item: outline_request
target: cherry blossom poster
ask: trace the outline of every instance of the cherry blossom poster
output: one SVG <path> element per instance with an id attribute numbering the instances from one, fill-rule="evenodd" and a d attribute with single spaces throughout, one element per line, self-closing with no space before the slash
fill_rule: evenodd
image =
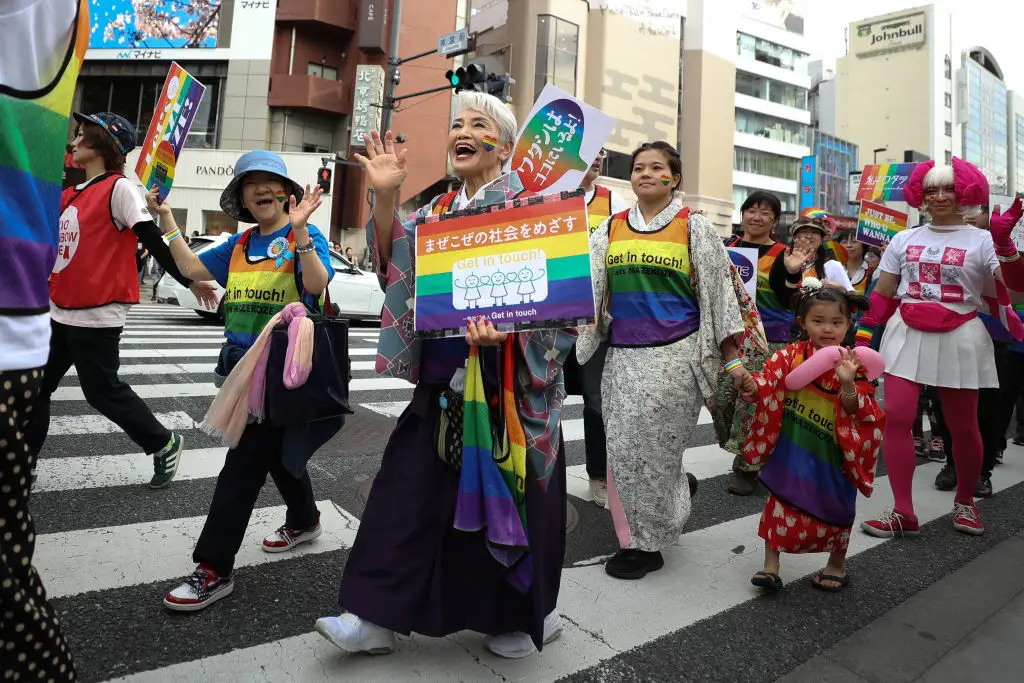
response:
<path id="1" fill-rule="evenodd" d="M 131 49 L 216 48 L 223 0 L 104 0 L 100 2 L 90 2 L 90 34 L 89 47 L 95 49 Z"/>
<path id="2" fill-rule="evenodd" d="M 509 167 L 518 174 L 526 190 L 537 193 L 554 193 L 574 190 L 578 188 L 592 162 L 597 156 L 616 124 L 615 119 L 592 107 L 550 84 L 542 90 L 518 136 Z"/>

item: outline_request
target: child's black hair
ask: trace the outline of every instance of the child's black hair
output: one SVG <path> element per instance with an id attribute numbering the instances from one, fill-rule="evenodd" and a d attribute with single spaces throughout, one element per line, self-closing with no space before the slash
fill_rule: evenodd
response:
<path id="1" fill-rule="evenodd" d="M 802 289 L 791 298 L 791 306 L 794 313 L 798 318 L 805 318 L 812 306 L 818 303 L 837 303 L 850 319 L 852 325 L 852 317 L 855 313 L 868 310 L 870 304 L 868 298 L 854 292 L 846 292 L 830 287 L 822 287 L 817 289 L 810 290 Z M 805 330 L 800 329 L 799 340 L 807 340 L 807 334 Z"/>

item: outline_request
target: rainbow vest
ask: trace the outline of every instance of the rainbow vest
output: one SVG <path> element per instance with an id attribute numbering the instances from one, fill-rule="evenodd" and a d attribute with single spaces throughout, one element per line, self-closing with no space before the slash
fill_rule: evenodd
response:
<path id="1" fill-rule="evenodd" d="M 762 320 L 762 324 L 768 341 L 776 343 L 788 343 L 791 338 L 791 329 L 794 317 L 790 309 L 781 304 L 769 283 L 769 275 L 777 258 L 786 248 L 783 243 L 777 242 L 757 261 L 756 305 Z M 741 240 L 737 237 L 728 246 L 737 246 Z"/>
<path id="2" fill-rule="evenodd" d="M 608 188 L 595 184 L 594 189 L 594 193 L 589 204 L 587 206 L 587 211 L 589 231 L 592 234 L 600 225 L 605 220 L 611 215 L 611 193 Z"/>
<path id="3" fill-rule="evenodd" d="M 800 390 L 786 392 L 784 415 L 778 442 L 768 463 L 760 474 L 761 481 L 775 496 L 818 520 L 835 526 L 850 527 L 854 523 L 857 489 L 845 476 L 842 469 L 843 457 L 836 435 L 836 418 L 839 408 L 838 385 L 834 379 L 828 380 L 836 386 L 823 385 L 820 379 Z M 791 371 L 807 359 L 798 356 L 794 361 Z"/>
<path id="4" fill-rule="evenodd" d="M 688 242 L 688 208 L 684 208 L 667 226 L 655 232 L 643 233 L 633 230 L 628 221 L 628 211 L 612 217 L 609 230 L 609 244 L 606 265 L 610 300 L 609 311 L 612 317 L 609 342 L 611 346 L 638 347 L 664 345 L 683 339 L 699 327 L 700 316 L 694 293 Z"/>
<path id="5" fill-rule="evenodd" d="M 297 257 L 282 258 L 278 267 L 278 259 L 263 255 L 252 258 L 249 253 L 250 236 L 259 228 L 254 227 L 242 234 L 236 242 L 231 256 L 224 300 L 225 324 L 225 335 L 228 340 L 246 348 L 250 347 L 271 318 L 283 309 L 287 304 L 300 301 L 299 285 L 297 281 Z M 290 229 L 287 236 L 288 249 L 294 256 L 296 246 L 293 233 Z"/>
<path id="6" fill-rule="evenodd" d="M 54 266 L 57 253 L 63 170 L 63 150 L 67 141 L 68 123 L 76 82 L 88 44 L 90 32 L 87 0 L 79 0 L 77 16 L 72 25 L 72 36 L 56 76 L 36 91 L 19 91 L 6 87 L 0 88 L 0 182 L 4 189 L 0 196 L 0 263 L 0 313 L 21 316 L 47 316 L 43 324 L 48 328 L 49 297 L 48 278 Z M 15 11 L 13 23 L 5 26 L 4 31 L 31 31 L 33 27 L 20 25 Z"/>

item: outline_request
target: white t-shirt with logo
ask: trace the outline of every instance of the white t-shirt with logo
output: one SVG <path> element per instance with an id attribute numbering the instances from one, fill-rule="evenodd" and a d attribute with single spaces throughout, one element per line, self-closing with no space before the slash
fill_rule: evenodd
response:
<path id="1" fill-rule="evenodd" d="M 124 327 L 130 304 L 114 303 L 87 309 L 62 309 L 50 301 L 50 316 L 55 321 L 69 326 L 95 328 Z M 120 178 L 115 182 L 111 197 L 111 209 L 115 225 L 119 231 L 129 230 L 139 222 L 152 221 L 152 217 L 141 194 L 127 178 Z M 75 253 L 73 246 L 78 241 L 70 232 L 77 226 L 74 221 L 66 221 L 66 211 L 61 220 L 61 233 L 57 260 L 54 267 L 54 272 L 59 272 L 73 260 Z M 102 176 L 98 176 L 75 187 L 80 191 Z M 67 211 L 75 209 L 73 204 Z"/>
<path id="2" fill-rule="evenodd" d="M 882 257 L 879 270 L 900 276 L 900 282 L 896 296 L 906 301 L 940 303 L 958 312 L 967 313 L 983 305 L 983 296 L 992 289 L 993 277 L 999 266 L 991 235 L 988 231 L 969 226 L 942 226 L 942 233 L 927 224 L 918 228 L 905 230 L 897 234 Z"/>

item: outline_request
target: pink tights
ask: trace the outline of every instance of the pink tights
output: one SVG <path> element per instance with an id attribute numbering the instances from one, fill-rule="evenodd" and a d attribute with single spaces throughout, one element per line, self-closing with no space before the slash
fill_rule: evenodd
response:
<path id="1" fill-rule="evenodd" d="M 884 457 L 897 511 L 913 519 L 912 484 L 916 463 L 912 434 L 921 386 L 914 382 L 886 373 L 884 377 L 884 401 L 887 421 L 883 441 Z M 957 475 L 956 503 L 973 504 L 973 494 L 979 479 L 983 461 L 983 446 L 977 419 L 978 390 L 939 387 L 938 391 L 947 429 L 953 440 L 953 458 Z"/>

